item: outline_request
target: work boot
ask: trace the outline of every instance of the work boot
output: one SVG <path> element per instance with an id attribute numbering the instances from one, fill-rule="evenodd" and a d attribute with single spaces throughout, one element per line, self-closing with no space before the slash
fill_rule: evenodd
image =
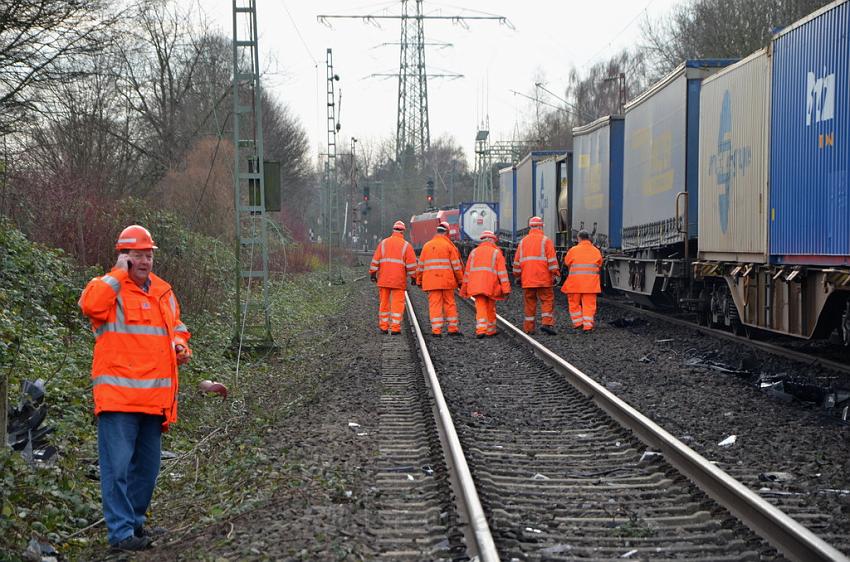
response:
<path id="1" fill-rule="evenodd" d="M 379 333 L 383 334 L 387 334 L 389 333 L 389 329 L 383 329 L 379 328 Z"/>
<path id="2" fill-rule="evenodd" d="M 476 339 L 483 339 L 486 335 L 482 333 L 479 333 L 475 335 Z"/>
<path id="3" fill-rule="evenodd" d="M 557 333 L 552 327 L 545 325 L 541 327 L 541 331 L 549 335 L 556 335 Z"/>
<path id="4" fill-rule="evenodd" d="M 153 527 L 141 527 L 134 529 L 134 535 L 137 537 L 146 537 L 153 541 L 158 539 L 162 537 L 168 533 L 168 529 L 158 526 Z"/>
<path id="5" fill-rule="evenodd" d="M 448 334 L 449 336 L 458 337 L 462 337 L 463 335 L 463 333 L 459 331 L 455 331 L 457 332 L 449 332 Z"/>
<path id="6" fill-rule="evenodd" d="M 400 331 L 392 331 L 391 334 L 395 336 L 398 335 L 402 334 L 401 333 Z"/>
<path id="7" fill-rule="evenodd" d="M 151 539 L 148 537 L 141 537 L 133 535 L 115 544 L 111 545 L 111 550 L 119 552 L 133 552 L 145 550 L 151 546 Z"/>

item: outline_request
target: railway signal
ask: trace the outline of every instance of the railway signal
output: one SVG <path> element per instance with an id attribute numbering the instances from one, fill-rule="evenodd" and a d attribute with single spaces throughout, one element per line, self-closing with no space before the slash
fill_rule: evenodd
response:
<path id="1" fill-rule="evenodd" d="M 428 178 L 426 184 L 426 199 L 430 207 L 433 203 L 434 197 L 434 182 L 433 178 Z"/>

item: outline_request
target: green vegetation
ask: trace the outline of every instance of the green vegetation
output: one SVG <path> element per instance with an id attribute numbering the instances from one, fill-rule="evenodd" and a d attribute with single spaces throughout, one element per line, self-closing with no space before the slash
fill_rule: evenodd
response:
<path id="1" fill-rule="evenodd" d="M 272 292 L 276 339 L 281 348 L 274 356 L 241 356 L 238 364 L 231 348 L 231 256 L 215 242 L 187 232 L 167 213 L 138 210 L 160 246 L 154 270 L 172 283 L 183 305 L 184 319 L 192 332 L 193 362 L 181 370 L 179 422 L 164 436 L 163 448 L 177 455 L 164 461 L 153 509 L 155 520 L 179 533 L 247 509 L 269 498 L 275 489 L 312 485 L 305 467 L 288 464 L 285 458 L 273 458 L 261 446 L 276 431 L 279 421 L 316 397 L 318 385 L 315 350 L 325 347 L 334 334 L 323 332 L 326 321 L 344 307 L 351 285 L 328 287 L 321 272 L 305 274 L 275 285 Z M 96 466 L 96 438 L 89 375 L 93 338 L 75 303 L 84 284 L 101 269 L 82 270 L 61 252 L 31 243 L 7 221 L 0 219 L 0 376 L 8 377 L 11 407 L 16 401 L 21 380 L 45 379 L 49 412 L 45 423 L 57 427 L 48 440 L 60 450 L 58 463 L 50 467 L 30 467 L 18 453 L 0 447 L 0 552 L 19 557 L 32 536 L 42 537 L 70 558 L 97 557 L 105 543 Z M 204 378 L 225 383 L 231 391 L 227 400 L 201 394 L 196 387 Z M 321 483 L 330 495 L 340 493 L 335 482 Z"/>

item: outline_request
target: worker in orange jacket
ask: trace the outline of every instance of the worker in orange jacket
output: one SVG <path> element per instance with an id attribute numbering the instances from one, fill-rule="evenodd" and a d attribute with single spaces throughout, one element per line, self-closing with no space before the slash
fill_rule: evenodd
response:
<path id="1" fill-rule="evenodd" d="M 501 251 L 495 244 L 497 237 L 492 231 L 486 230 L 481 235 L 481 242 L 470 254 L 467 260 L 461 291 L 462 298 L 475 297 L 476 307 L 476 338 L 496 335 L 496 301 L 505 299 L 512 292 L 506 268 L 505 258 Z"/>
<path id="2" fill-rule="evenodd" d="M 524 293 L 524 317 L 523 330 L 529 334 L 534 333 L 537 302 L 540 301 L 542 332 L 555 336 L 554 299 L 553 285 L 557 284 L 560 276 L 553 242 L 543 232 L 544 223 L 540 217 L 534 216 L 529 221 L 530 232 L 519 243 L 513 261 L 513 275 L 520 280 Z"/>
<path id="3" fill-rule="evenodd" d="M 148 229 L 133 224 L 122 231 L 115 246 L 119 253 L 115 266 L 108 274 L 93 278 L 86 286 L 78 302 L 84 315 L 90 319 L 95 338 L 92 377 L 95 413 L 97 417 L 99 460 L 103 508 L 109 542 L 116 550 L 135 551 L 148 548 L 155 530 L 145 527 L 146 516 L 160 467 L 161 435 L 177 418 L 178 366 L 189 362 L 192 353 L 188 345 L 190 334 L 180 317 L 180 308 L 171 285 L 152 273 L 154 243 Z"/>
<path id="4" fill-rule="evenodd" d="M 406 276 L 410 277 L 413 284 L 416 275 L 417 259 L 411 244 L 404 239 L 404 233 L 406 229 L 405 223 L 399 220 L 394 223 L 392 236 L 383 239 L 374 252 L 370 268 L 370 276 L 372 281 L 377 283 L 380 295 L 379 314 L 379 330 L 384 333 L 400 334 L 405 304 L 405 298 Z"/>
<path id="5" fill-rule="evenodd" d="M 596 310 L 596 295 L 601 292 L 600 274 L 603 260 L 601 253 L 591 242 L 589 233 L 583 230 L 578 233 L 578 244 L 572 247 L 567 253 L 564 259 L 564 264 L 570 271 L 561 291 L 568 296 L 569 310 L 573 325 L 577 329 L 581 327 L 586 334 L 594 329 L 594 318 Z"/>
<path id="6" fill-rule="evenodd" d="M 446 222 L 440 222 L 437 227 L 435 236 L 424 245 L 420 254 L 417 272 L 417 283 L 428 295 L 431 326 L 433 335 L 440 335 L 445 323 L 449 336 L 460 336 L 457 308 L 454 296 L 455 289 L 461 285 L 463 277 L 463 267 L 459 252 L 448 236 L 449 226 Z"/>

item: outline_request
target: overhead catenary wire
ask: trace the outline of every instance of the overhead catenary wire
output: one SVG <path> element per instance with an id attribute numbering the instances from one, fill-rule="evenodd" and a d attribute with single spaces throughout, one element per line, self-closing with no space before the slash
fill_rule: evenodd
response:
<path id="1" fill-rule="evenodd" d="M 606 50 L 628 29 L 634 24 L 641 15 L 646 14 L 649 7 L 653 4 L 655 0 L 649 0 L 642 10 L 641 10 L 629 21 L 627 25 L 618 32 L 601 48 L 592 56 L 588 59 L 580 66 L 577 68 L 581 69 L 586 68 L 588 64 L 594 60 L 602 53 Z"/>

